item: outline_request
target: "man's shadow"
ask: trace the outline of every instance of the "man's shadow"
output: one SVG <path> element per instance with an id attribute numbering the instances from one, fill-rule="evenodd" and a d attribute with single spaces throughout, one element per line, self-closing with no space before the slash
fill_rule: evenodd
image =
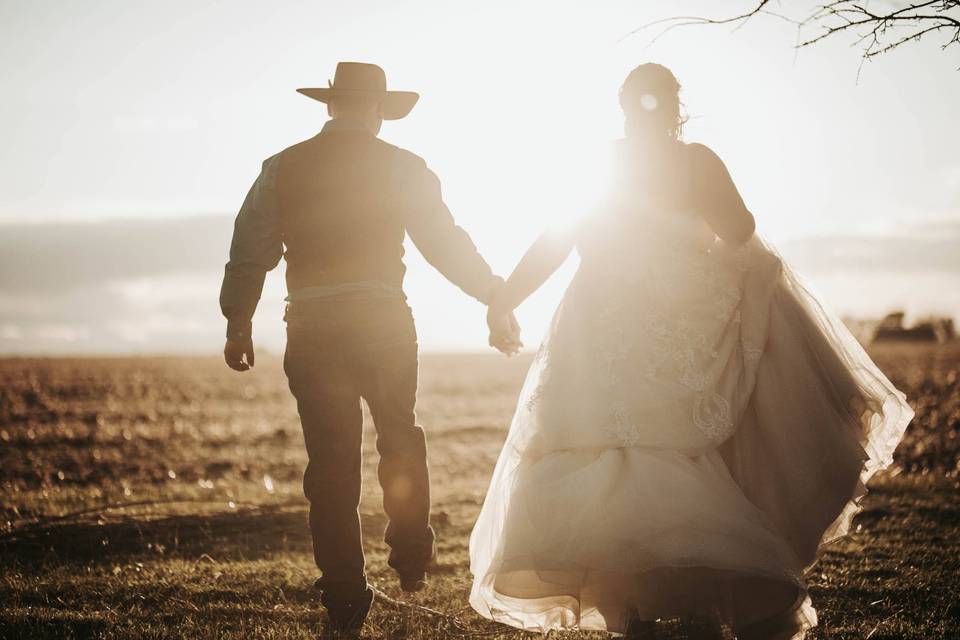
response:
<path id="1" fill-rule="evenodd" d="M 114 564 L 138 558 L 171 555 L 181 558 L 212 562 L 241 559 L 252 560 L 273 556 L 279 553 L 310 553 L 311 549 L 306 506 L 292 505 L 241 507 L 231 511 L 153 516 L 100 515 L 96 511 L 74 518 L 54 518 L 22 525 L 0 534 L 0 554 L 4 559 L 3 564 L 17 563 L 26 567 L 44 564 Z M 362 514 L 364 530 L 371 532 L 369 543 L 376 543 L 376 532 L 384 530 L 385 518 L 380 513 Z"/>

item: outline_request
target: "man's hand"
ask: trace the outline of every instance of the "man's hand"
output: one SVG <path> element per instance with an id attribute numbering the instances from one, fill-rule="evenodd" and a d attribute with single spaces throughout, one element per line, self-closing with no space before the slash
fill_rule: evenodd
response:
<path id="1" fill-rule="evenodd" d="M 224 358 L 226 363 L 230 368 L 240 372 L 246 371 L 254 366 L 254 349 L 251 337 L 240 341 L 227 339 L 224 349 Z"/>
<path id="2" fill-rule="evenodd" d="M 520 327 L 512 311 L 504 312 L 492 307 L 488 309 L 487 322 L 490 333 L 488 342 L 491 346 L 508 356 L 516 355 L 523 346 L 520 337 Z"/>

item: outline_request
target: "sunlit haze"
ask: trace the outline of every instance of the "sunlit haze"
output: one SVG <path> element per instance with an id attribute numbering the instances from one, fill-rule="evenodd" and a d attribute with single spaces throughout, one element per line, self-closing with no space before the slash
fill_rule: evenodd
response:
<path id="1" fill-rule="evenodd" d="M 604 183 L 607 148 L 623 131 L 616 91 L 629 70 L 643 61 L 669 66 L 683 85 L 681 96 L 690 117 L 684 139 L 706 143 L 724 159 L 758 225 L 839 314 L 873 317 L 899 307 L 915 318 L 929 313 L 960 314 L 960 127 L 960 79 L 957 54 L 930 38 L 862 65 L 859 53 L 844 36 L 797 52 L 795 27 L 771 17 L 759 17 L 740 29 L 693 27 L 675 29 L 650 45 L 652 32 L 628 35 L 636 27 L 670 15 L 737 13 L 745 3 L 671 2 L 353 2 L 7 2 L 0 4 L 4 139 L 0 157 L 0 350 L 7 353 L 219 351 L 224 325 L 216 299 L 235 215 L 264 158 L 317 132 L 327 117 L 325 107 L 294 92 L 300 86 L 325 86 L 339 60 L 371 61 L 385 68 L 390 88 L 419 91 L 422 99 L 407 119 L 385 123 L 380 137 L 420 154 L 441 179 L 446 203 L 496 271 L 506 276 L 536 235 L 583 212 Z M 433 271 L 410 246 L 406 288 L 425 350 L 485 350 L 484 309 Z M 253 325 L 256 342 L 274 353 L 283 349 L 283 266 L 271 273 Z M 528 347 L 535 347 L 573 269 L 575 258 L 517 312 Z"/>

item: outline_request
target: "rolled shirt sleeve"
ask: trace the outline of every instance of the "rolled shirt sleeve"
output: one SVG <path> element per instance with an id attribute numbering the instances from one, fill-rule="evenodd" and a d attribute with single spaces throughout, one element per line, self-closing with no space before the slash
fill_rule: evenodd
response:
<path id="1" fill-rule="evenodd" d="M 406 230 L 413 242 L 428 262 L 450 281 L 469 295 L 487 305 L 495 289 L 504 280 L 494 275 L 490 267 L 480 254 L 467 232 L 456 224 L 452 215 L 442 198 L 440 181 L 421 158 L 408 152 L 402 152 L 401 183 L 401 196 Z"/>
<path id="2" fill-rule="evenodd" d="M 276 267 L 283 253 L 276 183 L 278 156 L 273 156 L 264 162 L 260 173 L 250 189 L 236 218 L 229 255 L 229 261 L 226 265 L 220 295 L 220 304 L 223 315 L 227 318 L 227 338 L 233 340 L 244 340 L 250 337 L 252 329 L 252 318 L 261 295 L 266 272 Z"/>

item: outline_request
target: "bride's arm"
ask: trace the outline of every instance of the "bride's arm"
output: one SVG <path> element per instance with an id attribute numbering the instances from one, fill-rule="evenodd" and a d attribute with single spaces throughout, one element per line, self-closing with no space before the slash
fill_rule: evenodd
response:
<path id="1" fill-rule="evenodd" d="M 755 229 L 754 217 L 747 208 L 724 163 L 710 148 L 702 144 L 695 143 L 689 145 L 694 157 L 694 172 L 696 208 L 709 225 L 715 234 L 728 244 L 736 246 L 749 240 Z"/>
<path id="2" fill-rule="evenodd" d="M 490 314 L 508 313 L 517 307 L 543 284 L 563 263 L 569 255 L 574 245 L 574 234 L 570 232 L 547 231 L 537 238 L 524 255 L 505 283 L 497 291 L 489 307 Z"/>

